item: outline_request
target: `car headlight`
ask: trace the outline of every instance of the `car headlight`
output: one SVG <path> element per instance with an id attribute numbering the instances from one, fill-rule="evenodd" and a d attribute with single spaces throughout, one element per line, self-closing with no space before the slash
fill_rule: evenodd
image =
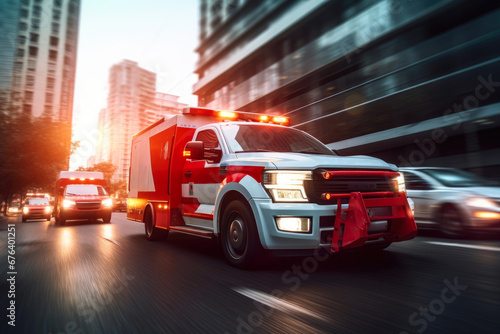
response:
<path id="1" fill-rule="evenodd" d="M 51 211 L 51 207 L 50 206 L 46 206 L 44 209 L 45 213 L 50 213 Z"/>
<path id="2" fill-rule="evenodd" d="M 63 208 L 69 208 L 76 205 L 76 202 L 72 200 L 64 199 L 62 203 Z"/>
<path id="3" fill-rule="evenodd" d="M 26 214 L 30 213 L 29 212 L 29 208 L 28 207 L 24 207 L 23 209 L 23 213 Z"/>
<path id="4" fill-rule="evenodd" d="M 263 173 L 262 184 L 271 193 L 272 197 L 275 202 L 307 202 L 308 200 L 304 187 L 304 181 L 308 180 L 312 180 L 312 171 L 267 171 Z"/>
<path id="5" fill-rule="evenodd" d="M 111 207 L 113 203 L 112 204 L 112 199 L 108 198 L 109 199 L 105 199 L 102 201 L 102 205 L 105 207 Z"/>
<path id="6" fill-rule="evenodd" d="M 474 207 L 483 208 L 487 208 L 494 209 L 498 208 L 498 205 L 493 201 L 486 198 L 472 198 L 467 200 L 467 205 Z"/>
<path id="7" fill-rule="evenodd" d="M 398 185 L 398 191 L 402 192 L 406 192 L 406 189 L 404 175 L 403 173 L 399 173 L 399 175 L 400 176 L 396 177 L 397 187 Z"/>

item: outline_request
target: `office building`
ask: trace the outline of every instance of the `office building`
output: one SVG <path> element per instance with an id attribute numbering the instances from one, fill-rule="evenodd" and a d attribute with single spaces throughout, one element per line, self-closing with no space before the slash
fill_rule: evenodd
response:
<path id="1" fill-rule="evenodd" d="M 468 169 L 487 176 L 498 178 L 500 167 L 500 147 L 497 137 L 500 121 L 500 61 L 498 47 L 500 40 L 500 3 L 440 0 L 404 1 L 376 0 L 350 1 L 345 0 L 335 1 L 322 0 L 298 1 L 201 0 L 199 59 L 196 70 L 199 78 L 193 89 L 202 107 L 282 114 L 290 116 L 292 126 L 310 133 L 342 154 L 365 154 L 379 157 L 398 165 L 415 166 L 448 166 Z"/>
<path id="2" fill-rule="evenodd" d="M 128 180 L 130 161 L 130 148 L 132 136 L 166 115 L 178 113 L 187 105 L 180 103 L 177 96 L 156 92 L 156 74 L 139 67 L 137 63 L 129 60 L 124 60 L 110 69 L 108 103 L 107 108 L 100 110 L 98 124 L 98 135 L 96 153 L 96 163 L 106 161 L 110 162 L 117 168 L 112 181 Z"/>
<path id="3" fill-rule="evenodd" d="M 71 123 L 72 119 L 73 99 L 77 49 L 80 0 L 0 0 L 0 24 L 2 31 L 0 38 L 0 90 L 12 103 L 19 110 L 34 117 L 49 116 L 55 120 Z"/>

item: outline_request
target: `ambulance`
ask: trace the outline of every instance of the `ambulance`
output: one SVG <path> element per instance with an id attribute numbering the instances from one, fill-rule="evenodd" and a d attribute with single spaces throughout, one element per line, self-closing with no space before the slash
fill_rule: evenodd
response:
<path id="1" fill-rule="evenodd" d="M 183 109 L 182 114 L 163 118 L 135 135 L 132 140 L 127 219 L 144 223 L 147 240 L 165 239 L 170 230 L 204 238 L 217 238 L 228 263 L 239 268 L 258 265 L 266 255 L 312 254 L 319 249 L 335 252 L 359 248 L 383 249 L 392 243 L 411 239 L 416 236 L 417 230 L 413 214 L 413 202 L 406 197 L 404 178 L 395 165 L 368 156 L 339 156 L 322 143 L 305 132 L 289 127 L 289 117 L 191 107 Z"/>
<path id="2" fill-rule="evenodd" d="M 97 219 L 101 219 L 106 223 L 110 223 L 112 212 L 112 200 L 104 188 L 106 182 L 102 172 L 74 171 L 61 171 L 56 182 L 55 199 L 53 214 L 57 223 L 63 225 L 69 220 Z"/>

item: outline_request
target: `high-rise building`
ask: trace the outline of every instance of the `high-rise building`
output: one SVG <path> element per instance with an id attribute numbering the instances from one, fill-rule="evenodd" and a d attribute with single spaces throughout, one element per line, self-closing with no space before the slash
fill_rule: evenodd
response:
<path id="1" fill-rule="evenodd" d="M 78 31 L 80 0 L 0 0 L 0 25 L 2 29 L 0 36 L 0 89 L 4 95 L 9 97 L 13 105 L 17 106 L 21 111 L 34 117 L 38 117 L 43 115 L 50 116 L 55 120 L 71 123 L 72 115 Z"/>
<path id="2" fill-rule="evenodd" d="M 186 105 L 177 101 L 178 97 L 173 95 L 156 92 L 156 74 L 139 67 L 137 63 L 129 60 L 124 60 L 110 69 L 108 104 L 107 108 L 100 110 L 98 124 L 98 139 L 96 151 L 96 163 L 106 161 L 110 162 L 117 168 L 112 181 L 128 180 L 130 161 L 130 148 L 132 136 L 144 128 L 152 124 L 165 115 L 179 113 Z"/>
<path id="3" fill-rule="evenodd" d="M 292 126 L 310 133 L 342 154 L 364 154 L 376 156 L 399 165 L 451 166 L 472 170 L 487 176 L 498 178 L 500 167 L 500 146 L 496 136 L 500 128 L 500 51 L 496 45 L 500 45 L 500 3 L 440 0 L 404 1 L 383 0 L 339 1 L 320 0 L 300 1 L 278 0 L 200 0 L 200 43 L 197 49 L 199 56 L 196 72 L 200 77 L 192 89 L 203 107 L 285 114 L 290 117 Z"/>

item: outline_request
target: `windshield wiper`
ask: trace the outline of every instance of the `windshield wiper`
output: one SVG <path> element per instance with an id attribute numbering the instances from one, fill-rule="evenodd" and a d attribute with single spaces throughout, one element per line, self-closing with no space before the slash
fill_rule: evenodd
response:
<path id="1" fill-rule="evenodd" d="M 237 151 L 234 153 L 244 153 L 261 152 L 276 152 L 276 151 L 264 149 L 258 149 L 256 150 L 241 151 Z"/>

